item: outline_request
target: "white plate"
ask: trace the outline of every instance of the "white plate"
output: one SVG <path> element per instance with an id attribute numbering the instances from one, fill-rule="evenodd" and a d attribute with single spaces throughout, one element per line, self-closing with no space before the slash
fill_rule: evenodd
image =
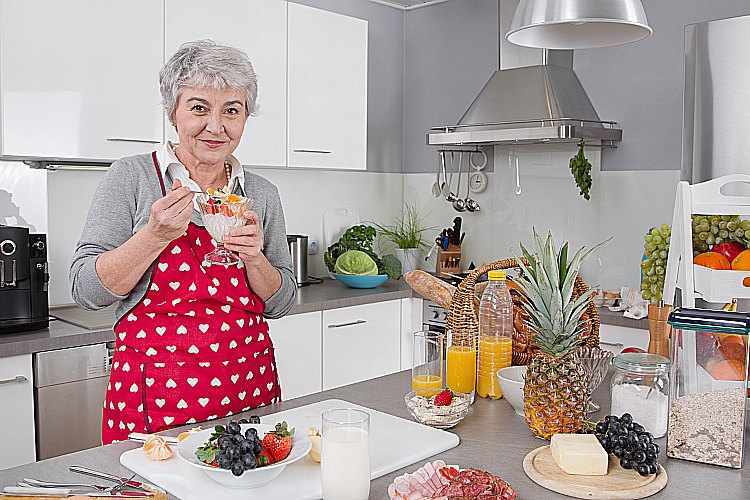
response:
<path id="1" fill-rule="evenodd" d="M 266 466 L 246 471 L 240 476 L 234 476 L 230 470 L 212 467 L 201 462 L 196 455 L 196 450 L 207 441 L 213 432 L 213 427 L 193 434 L 177 446 L 177 455 L 180 459 L 201 470 L 209 477 L 221 485 L 232 488 L 256 488 L 269 483 L 281 474 L 287 465 L 291 464 L 305 457 L 311 449 L 311 443 L 306 433 L 306 429 L 295 429 L 291 452 L 287 458 L 279 462 Z M 276 425 L 262 424 L 243 424 L 241 428 L 243 433 L 251 427 L 256 428 L 261 439 L 268 432 L 273 431 Z"/>

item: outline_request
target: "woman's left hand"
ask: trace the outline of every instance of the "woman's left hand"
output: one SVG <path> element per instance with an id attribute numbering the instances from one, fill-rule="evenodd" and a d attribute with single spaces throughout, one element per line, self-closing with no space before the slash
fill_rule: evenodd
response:
<path id="1" fill-rule="evenodd" d="M 224 241 L 224 246 L 229 250 L 237 253 L 242 261 L 247 265 L 251 265 L 257 262 L 261 258 L 265 258 L 262 252 L 264 243 L 263 238 L 262 228 L 259 223 L 257 213 L 247 210 L 244 215 L 247 220 L 246 225 L 232 230 Z"/>

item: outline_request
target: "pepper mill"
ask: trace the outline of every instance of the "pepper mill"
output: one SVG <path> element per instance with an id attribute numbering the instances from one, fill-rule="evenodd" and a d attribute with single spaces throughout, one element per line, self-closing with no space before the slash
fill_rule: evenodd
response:
<path id="1" fill-rule="evenodd" d="M 661 355 L 669 359 L 670 355 L 669 342 L 671 334 L 671 327 L 667 322 L 671 309 L 671 305 L 664 305 L 661 300 L 658 304 L 649 304 L 648 311 L 649 330 L 650 338 L 647 352 Z"/>

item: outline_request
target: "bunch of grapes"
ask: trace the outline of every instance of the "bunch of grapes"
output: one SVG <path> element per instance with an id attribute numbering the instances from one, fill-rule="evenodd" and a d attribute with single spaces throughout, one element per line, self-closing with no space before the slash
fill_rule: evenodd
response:
<path id="1" fill-rule="evenodd" d="M 652 228 L 645 237 L 644 252 L 644 258 L 641 263 L 642 274 L 641 285 L 641 294 L 644 299 L 653 303 L 658 303 L 662 298 L 671 231 L 670 225 L 664 224 L 657 228 Z"/>
<path id="2" fill-rule="evenodd" d="M 696 214 L 692 216 L 692 226 L 693 252 L 694 256 L 710 250 L 713 245 L 721 243 L 725 241 L 737 241 L 743 244 L 750 242 L 750 220 L 741 221 L 739 215 L 702 215 Z"/>
<path id="3" fill-rule="evenodd" d="M 596 425 L 595 435 L 607 453 L 613 453 L 620 461 L 622 468 L 636 470 L 642 477 L 658 473 L 658 463 L 659 445 L 655 443 L 651 434 L 645 430 L 643 426 L 633 421 L 631 414 L 626 413 L 619 417 L 610 415 Z"/>
<path id="4" fill-rule="evenodd" d="M 243 435 L 240 424 L 256 424 L 260 422 L 259 417 L 253 416 L 249 419 L 242 419 L 238 421 L 231 421 L 225 426 L 217 425 L 208 442 L 197 449 L 196 454 L 199 460 L 207 464 L 229 470 L 236 476 L 241 476 L 245 470 L 255 469 L 259 464 L 257 459 L 262 450 L 261 441 L 255 428 L 248 428 Z"/>

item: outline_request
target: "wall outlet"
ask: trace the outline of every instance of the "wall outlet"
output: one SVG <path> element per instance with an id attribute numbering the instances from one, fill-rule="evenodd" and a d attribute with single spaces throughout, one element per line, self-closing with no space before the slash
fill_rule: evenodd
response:
<path id="1" fill-rule="evenodd" d="M 310 240 L 308 243 L 308 255 L 317 255 L 319 252 L 319 245 L 318 241 L 314 240 Z"/>

